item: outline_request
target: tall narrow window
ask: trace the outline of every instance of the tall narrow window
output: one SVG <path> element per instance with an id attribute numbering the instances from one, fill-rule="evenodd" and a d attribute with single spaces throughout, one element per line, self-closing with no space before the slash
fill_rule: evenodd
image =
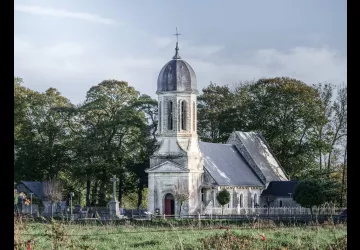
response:
<path id="1" fill-rule="evenodd" d="M 280 200 L 279 205 L 281 208 L 283 205 L 283 204 L 282 200 Z"/>
<path id="2" fill-rule="evenodd" d="M 172 101 L 169 101 L 168 110 L 168 130 L 173 130 L 173 105 Z"/>
<path id="3" fill-rule="evenodd" d="M 195 131 L 195 122 L 196 124 L 195 116 L 196 112 L 195 114 L 195 102 L 193 102 L 193 131 Z"/>
<path id="4" fill-rule="evenodd" d="M 162 123 L 161 125 L 162 118 L 161 115 L 161 100 L 159 103 L 158 111 L 159 117 L 158 122 L 159 120 L 158 127 L 158 128 L 161 134 Z"/>
<path id="5" fill-rule="evenodd" d="M 181 103 L 181 128 L 182 130 L 186 130 L 186 103 L 187 102 L 183 101 Z"/>
<path id="6" fill-rule="evenodd" d="M 257 207 L 258 206 L 257 195 L 256 193 L 254 196 L 254 207 Z"/>
<path id="7" fill-rule="evenodd" d="M 243 205 L 243 195 L 241 192 L 240 197 L 240 206 L 242 209 Z"/>

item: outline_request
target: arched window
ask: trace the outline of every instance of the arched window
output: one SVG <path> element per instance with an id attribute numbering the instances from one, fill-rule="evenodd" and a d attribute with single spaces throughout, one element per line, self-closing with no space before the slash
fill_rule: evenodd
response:
<path id="1" fill-rule="evenodd" d="M 195 114 L 196 110 L 195 112 L 195 102 L 193 102 L 193 131 L 195 131 L 195 122 L 196 124 L 195 116 L 196 112 Z"/>
<path id="2" fill-rule="evenodd" d="M 256 193 L 254 196 L 254 207 L 257 207 L 258 206 L 257 195 Z"/>
<path id="3" fill-rule="evenodd" d="M 243 206 L 243 195 L 241 192 L 240 197 L 240 202 L 239 200 L 240 204 L 241 209 Z"/>
<path id="4" fill-rule="evenodd" d="M 158 125 L 160 133 L 161 133 L 161 126 L 162 128 L 161 119 L 162 121 L 161 116 L 161 102 L 160 100 L 159 105 L 158 111 L 159 117 L 158 121 L 159 121 Z"/>
<path id="5" fill-rule="evenodd" d="M 201 190 L 201 201 L 204 202 L 204 195 L 205 191 L 203 187 Z"/>
<path id="6" fill-rule="evenodd" d="M 182 130 L 186 130 L 186 103 L 187 102 L 183 101 L 181 103 L 181 128 Z"/>
<path id="7" fill-rule="evenodd" d="M 168 110 L 168 130 L 173 130 L 173 102 L 171 101 L 169 101 Z"/>
<path id="8" fill-rule="evenodd" d="M 279 205 L 281 208 L 283 205 L 283 204 L 282 200 L 280 200 Z"/>

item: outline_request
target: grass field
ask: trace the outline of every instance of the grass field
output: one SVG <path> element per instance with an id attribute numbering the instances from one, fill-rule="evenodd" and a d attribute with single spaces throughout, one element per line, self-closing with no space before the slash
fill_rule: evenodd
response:
<path id="1" fill-rule="evenodd" d="M 153 227 L 149 226 L 145 227 L 126 225 L 127 226 L 104 225 L 80 225 L 56 222 L 47 224 L 31 222 L 25 223 L 17 222 L 15 225 L 15 242 L 20 243 L 32 239 L 36 242 L 31 245 L 31 249 L 135 249 L 223 249 L 249 249 L 253 250 L 258 249 L 338 249 L 346 249 L 346 243 L 347 229 L 345 224 L 336 225 L 330 224 L 319 226 L 311 226 L 291 227 L 277 226 L 273 228 L 260 228 L 261 224 L 254 228 L 244 227 L 236 227 L 228 229 L 212 228 L 207 227 L 199 230 L 199 228 L 194 226 L 182 227 Z M 25 245 L 18 245 L 20 249 L 26 249 Z"/>

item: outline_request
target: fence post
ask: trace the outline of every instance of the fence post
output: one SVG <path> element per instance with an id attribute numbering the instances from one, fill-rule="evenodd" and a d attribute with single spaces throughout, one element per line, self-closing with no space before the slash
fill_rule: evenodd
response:
<path id="1" fill-rule="evenodd" d="M 165 221 L 166 217 L 165 214 L 163 214 L 163 218 Z"/>

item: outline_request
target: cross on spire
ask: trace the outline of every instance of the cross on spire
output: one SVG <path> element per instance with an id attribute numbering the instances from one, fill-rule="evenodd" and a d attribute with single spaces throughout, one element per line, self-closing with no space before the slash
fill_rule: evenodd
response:
<path id="1" fill-rule="evenodd" d="M 173 59 L 181 59 L 181 58 L 178 53 L 179 48 L 178 47 L 178 39 L 179 35 L 180 35 L 182 34 L 178 33 L 178 29 L 176 26 L 176 33 L 174 34 L 177 38 L 176 46 L 175 51 L 176 51 L 174 57 L 173 55 Z"/>
<path id="2" fill-rule="evenodd" d="M 178 28 L 176 26 L 176 33 L 172 35 L 175 35 L 177 38 L 177 42 L 178 44 L 178 39 L 179 35 L 180 35 L 182 34 L 178 33 Z"/>

